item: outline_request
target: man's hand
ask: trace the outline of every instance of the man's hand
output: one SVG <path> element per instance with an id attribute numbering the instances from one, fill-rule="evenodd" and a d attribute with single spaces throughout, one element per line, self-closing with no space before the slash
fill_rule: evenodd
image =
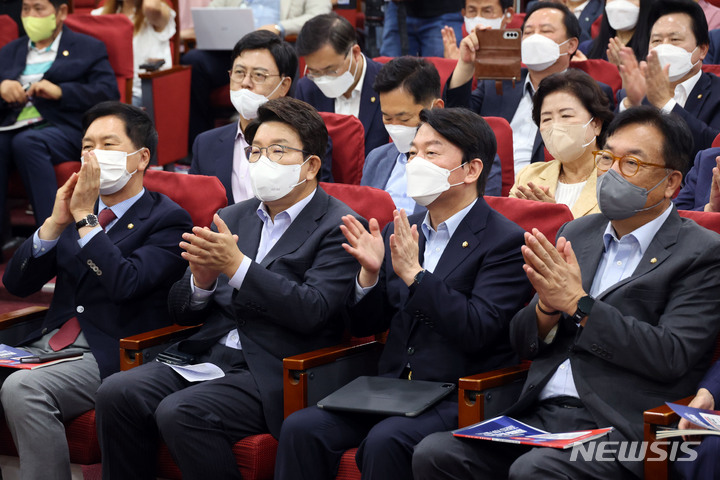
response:
<path id="1" fill-rule="evenodd" d="M 21 83 L 15 80 L 11 80 L 7 79 L 2 81 L 0 84 L 0 97 L 8 103 L 15 104 L 25 104 L 28 100 L 28 96 Z"/>
<path id="2" fill-rule="evenodd" d="M 700 388 L 693 399 L 689 404 L 689 407 L 712 410 L 715 408 L 713 395 L 705 388 Z M 678 425 L 678 429 L 702 429 L 703 427 L 694 424 L 682 417 Z M 691 438 L 687 436 L 683 436 L 683 439 L 687 441 Z"/>
<path id="3" fill-rule="evenodd" d="M 442 28 L 441 33 L 443 43 L 444 51 L 444 58 L 454 59 L 457 60 L 460 56 L 460 54 L 456 38 L 455 32 L 453 28 L 446 25 Z"/>
<path id="4" fill-rule="evenodd" d="M 53 100 L 60 100 L 62 96 L 62 89 L 57 85 L 47 80 L 44 79 L 32 84 L 28 90 L 27 95 L 31 97 L 36 97 Z"/>
<path id="5" fill-rule="evenodd" d="M 94 152 L 91 151 L 84 154 L 84 161 L 79 172 L 77 181 L 69 203 L 69 208 L 73 218 L 77 221 L 93 213 L 95 204 L 99 196 L 100 174 L 100 167 Z"/>
<path id="6" fill-rule="evenodd" d="M 358 278 L 358 282 L 362 288 L 366 288 L 373 285 L 377 282 L 380 270 L 385 253 L 385 248 L 379 225 L 376 219 L 372 218 L 369 222 L 369 232 L 356 218 L 351 215 L 346 215 L 342 217 L 343 224 L 339 227 L 347 240 L 347 243 L 343 243 L 343 248 L 357 260 L 361 266 L 361 270 Z"/>
<path id="7" fill-rule="evenodd" d="M 419 262 L 419 234 L 417 230 L 417 225 L 410 226 L 405 210 L 401 209 L 400 211 L 394 210 L 394 232 L 390 237 L 389 241 L 391 252 L 393 268 L 396 274 L 409 286 L 413 283 L 415 276 L 423 269 Z"/>
<path id="8" fill-rule="evenodd" d="M 712 178 L 710 195 L 708 204 L 705 204 L 704 211 L 715 212 L 720 212 L 720 155 L 716 159 L 716 167 L 713 167 L 712 172 Z"/>
<path id="9" fill-rule="evenodd" d="M 554 197 L 549 194 L 549 187 L 537 185 L 532 182 L 528 182 L 527 186 L 518 185 L 515 193 L 518 198 L 545 202 L 550 203 L 556 203 Z"/>
<path id="10" fill-rule="evenodd" d="M 237 245 L 238 236 L 233 234 L 219 215 L 215 214 L 213 220 L 218 229 L 217 233 L 206 227 L 194 227 L 191 233 L 184 233 L 182 237 L 184 241 L 179 244 L 184 251 L 181 256 L 191 264 L 191 272 L 194 264 L 207 270 L 198 270 L 198 275 L 201 277 L 199 281 L 203 283 L 212 275 L 224 273 L 229 279 L 234 275 L 244 258 L 244 254 L 239 249 Z M 201 284 L 196 283 L 199 287 L 204 288 Z"/>
<path id="11" fill-rule="evenodd" d="M 648 101 L 656 107 L 661 108 L 674 97 L 674 89 L 671 85 L 668 74 L 670 65 L 666 65 L 664 69 L 661 65 L 656 51 L 651 50 L 647 57 L 647 62 L 644 70 L 644 74 L 646 81 L 646 94 Z"/>
<path id="12" fill-rule="evenodd" d="M 75 220 L 70 212 L 70 200 L 78 180 L 78 174 L 74 172 L 69 179 L 57 190 L 53 210 L 51 216 L 46 219 L 40 229 L 39 236 L 42 240 L 53 240 L 57 239 L 65 228 Z"/>
<path id="13" fill-rule="evenodd" d="M 575 313 L 578 300 L 587 294 L 582 287 L 582 279 L 580 269 L 570 243 L 562 237 L 557 241 L 557 247 L 554 247 L 538 229 L 533 228 L 532 233 L 525 232 L 525 245 L 521 247 L 522 253 L 526 263 L 523 267 L 540 300 L 544 306 L 552 310 L 557 310 L 571 315 Z"/>
<path id="14" fill-rule="evenodd" d="M 625 88 L 627 101 L 626 107 L 636 106 L 640 105 L 647 92 L 646 81 L 644 71 L 646 67 L 645 62 L 638 63 L 636 58 L 632 49 L 628 47 L 622 46 L 617 51 L 617 55 L 619 59 L 619 70 L 622 80 L 622 87 Z"/>
<path id="15" fill-rule="evenodd" d="M 483 25 L 478 25 L 460 42 L 459 51 L 458 62 L 452 75 L 449 88 L 455 88 L 465 84 L 472 79 L 475 69 L 475 63 L 478 52 L 480 48 L 480 44 L 475 32 L 490 28 Z"/>

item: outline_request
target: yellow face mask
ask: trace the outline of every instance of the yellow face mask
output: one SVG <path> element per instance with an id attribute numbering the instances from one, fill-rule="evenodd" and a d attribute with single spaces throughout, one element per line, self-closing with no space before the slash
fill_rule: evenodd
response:
<path id="1" fill-rule="evenodd" d="M 54 13 L 44 17 L 36 17 L 30 16 L 22 17 L 22 21 L 25 31 L 32 42 L 36 43 L 50 38 L 53 34 L 57 26 L 55 13 Z"/>

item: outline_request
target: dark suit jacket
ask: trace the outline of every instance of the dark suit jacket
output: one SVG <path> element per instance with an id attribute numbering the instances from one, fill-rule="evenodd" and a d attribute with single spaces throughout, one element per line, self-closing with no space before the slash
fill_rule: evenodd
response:
<path id="1" fill-rule="evenodd" d="M 339 227 L 343 215 L 355 213 L 343 203 L 329 196 L 319 186 L 314 197 L 260 263 L 253 262 L 240 290 L 232 290 L 225 275 L 219 277 L 217 287 L 209 303 L 202 310 L 190 310 L 190 271 L 172 287 L 169 297 L 171 315 L 177 323 L 186 324 L 205 323 L 200 332 L 177 345 L 181 351 L 196 354 L 206 351 L 231 329 L 238 328 L 245 358 L 261 394 L 266 421 L 271 433 L 278 437 L 283 417 L 282 358 L 336 344 L 340 339 L 343 327 L 339 314 L 344 291 L 354 274 L 354 259 L 341 247 L 344 239 Z M 250 258 L 254 258 L 259 245 L 262 223 L 257 214 L 259 201 L 253 198 L 222 209 L 219 213 L 232 232 L 239 232 L 238 247 Z"/>
<path id="2" fill-rule="evenodd" d="M 192 149 L 192 160 L 189 173 L 217 177 L 225 187 L 228 205 L 236 204 L 232 189 L 232 175 L 235 137 L 237 133 L 238 123 L 232 123 L 202 133 L 195 138 Z M 325 160 L 323 158 L 320 174 L 320 181 L 332 182 L 331 163 L 332 148 L 330 138 Z"/>
<path id="3" fill-rule="evenodd" d="M 691 394 L 709 364 L 715 339 L 720 327 L 717 317 L 720 301 L 717 293 L 720 288 L 720 236 L 680 216 L 674 210 L 658 231 L 633 274 L 599 294 L 585 326 L 580 332 L 573 321 L 564 314 L 553 342 L 546 345 L 538 336 L 535 309 L 537 297 L 511 320 L 510 333 L 513 346 L 521 358 L 533 360 L 520 399 L 507 413 L 516 415 L 532 407 L 542 389 L 560 364 L 569 356 L 574 380 L 581 399 L 600 427 L 614 426 L 622 437 L 632 441 L 642 441 L 642 411 Z M 577 219 L 565 225 L 557 234 L 571 241 L 581 269 L 583 288 L 589 292 L 604 249 L 602 239 L 608 220 L 599 213 Z M 630 462 L 638 465 L 626 465 L 638 475 L 642 462 Z"/>
<path id="4" fill-rule="evenodd" d="M 687 123 L 693 135 L 694 147 L 692 154 L 694 156 L 701 150 L 710 148 L 714 139 L 720 132 L 720 78 L 711 73 L 703 72 L 695 86 L 688 97 L 684 108 L 676 104 L 672 112 L 683 118 Z M 618 91 L 618 106 L 626 96 L 625 90 Z M 649 104 L 646 98 L 642 103 Z"/>
<path id="5" fill-rule="evenodd" d="M 355 304 L 354 281 L 348 293 L 346 316 L 352 335 L 365 336 L 390 329 L 379 363 L 379 374 L 399 378 L 406 365 L 410 364 L 413 379 L 456 383 L 460 377 L 509 365 L 517 360 L 508 342 L 508 327 L 510 318 L 529 299 L 530 287 L 522 268 L 523 261 L 520 250 L 523 240 L 523 232 L 518 226 L 490 208 L 483 198 L 479 198 L 452 236 L 434 272 L 426 272 L 420 284 L 411 290 L 394 272 L 390 253 L 389 238 L 395 229 L 393 223 L 388 224 L 383 233 L 386 253 L 377 285 Z M 410 223 L 420 227 L 425 214 L 410 216 Z M 424 236 L 421 232 L 419 249 L 421 263 L 425 244 Z"/>
<path id="6" fill-rule="evenodd" d="M 715 65 L 720 64 L 720 29 L 709 30 L 709 38 L 710 40 L 708 53 L 703 61 L 704 64 L 710 64 Z"/>
<path id="7" fill-rule="evenodd" d="M 63 96 L 59 101 L 40 98 L 36 98 L 32 101 L 44 119 L 61 130 L 74 145 L 79 145 L 81 140 L 81 120 L 84 113 L 92 106 L 102 101 L 119 99 L 119 93 L 116 79 L 109 62 L 105 45 L 100 41 L 89 36 L 75 32 L 63 26 L 57 57 L 43 78 L 61 87 Z M 29 42 L 28 37 L 24 36 L 13 41 L 0 50 L 0 82 L 7 79 L 16 80 L 25 68 Z M 4 100 L 0 99 L 0 125 L 7 115 L 16 115 L 18 111 L 11 108 Z"/>
<path id="8" fill-rule="evenodd" d="M 60 236 L 55 248 L 36 259 L 32 255 L 33 237 L 28 238 L 13 256 L 2 279 L 9 292 L 19 296 L 27 296 L 40 290 L 44 284 L 57 275 L 54 295 L 48 312 L 40 329 L 31 333 L 21 344 L 26 344 L 60 326 L 73 316 L 77 317 L 98 364 L 103 378 L 119 370 L 119 339 L 171 324 L 166 305 L 168 292 L 173 282 L 181 276 L 187 264 L 180 256 L 181 235 L 193 227 L 188 213 L 164 195 L 146 190 L 144 194 L 115 224 L 107 234 L 100 232 L 81 249 L 77 242 L 79 236 L 74 224 L 67 227 Z"/>
<path id="9" fill-rule="evenodd" d="M 365 56 L 367 67 L 362 87 L 359 115 L 359 119 L 365 129 L 365 157 L 371 150 L 389 142 L 389 136 L 384 127 L 378 94 L 372 87 L 376 77 L 382 65 Z M 326 97 L 314 83 L 308 77 L 303 77 L 296 83 L 295 98 L 306 102 L 322 112 L 334 112 L 335 99 Z"/>
<path id="10" fill-rule="evenodd" d="M 685 182 L 677 197 L 673 201 L 678 209 L 685 210 L 695 210 L 702 211 L 709 200 L 712 181 L 712 170 L 716 165 L 716 157 L 720 155 L 720 148 L 710 148 L 705 150 L 700 151 L 696 156 L 692 167 L 685 177 Z"/>
<path id="11" fill-rule="evenodd" d="M 449 86 L 452 76 L 448 80 L 445 90 L 446 107 L 463 107 L 468 108 L 482 116 L 492 116 L 505 118 L 510 124 L 522 98 L 524 83 L 529 71 L 523 67 L 521 79 L 513 86 L 511 81 L 502 81 L 502 95 L 498 95 L 496 89 L 496 82 L 492 80 L 485 80 L 479 83 L 475 90 L 471 92 L 471 81 L 459 87 L 450 90 Z M 531 163 L 545 161 L 544 146 L 539 130 L 534 141 L 531 159 Z M 611 87 L 601 82 L 597 82 L 610 101 L 612 109 L 614 97 Z"/>

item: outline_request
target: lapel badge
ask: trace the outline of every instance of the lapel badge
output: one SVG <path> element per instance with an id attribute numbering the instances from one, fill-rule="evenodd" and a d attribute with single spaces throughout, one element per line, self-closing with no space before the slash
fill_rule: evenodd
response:
<path id="1" fill-rule="evenodd" d="M 62 53 L 62 55 L 66 57 L 69 56 L 69 51 L 65 50 Z"/>
<path id="2" fill-rule="evenodd" d="M 134 224 L 133 223 L 129 223 L 127 226 L 128 229 L 132 229 L 134 228 Z"/>
<path id="3" fill-rule="evenodd" d="M 653 264 L 657 263 L 658 259 L 657 261 L 657 258 L 653 257 L 650 261 L 651 264 Z"/>
<path id="4" fill-rule="evenodd" d="M 463 241 L 462 246 L 463 248 L 467 248 L 469 245 L 470 244 L 466 241 Z"/>
<path id="5" fill-rule="evenodd" d="M 374 96 L 370 98 L 371 103 L 374 103 L 376 101 L 376 97 Z"/>
<path id="6" fill-rule="evenodd" d="M 703 95 L 704 94 L 698 94 L 698 97 L 696 98 L 701 99 Z"/>

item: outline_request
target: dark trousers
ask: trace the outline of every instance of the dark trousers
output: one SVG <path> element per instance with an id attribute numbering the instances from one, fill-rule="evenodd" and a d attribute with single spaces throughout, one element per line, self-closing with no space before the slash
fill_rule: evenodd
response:
<path id="1" fill-rule="evenodd" d="M 229 71 L 232 66 L 231 51 L 216 51 L 192 49 L 181 57 L 181 64 L 192 65 L 190 113 L 188 147 L 191 149 L 196 136 L 205 131 L 214 128 L 214 120 L 210 100 L 211 92 L 217 88 L 229 84 Z"/>
<path id="2" fill-rule="evenodd" d="M 442 432 L 428 436 L 415 448 L 412 465 L 415 480 L 464 479 L 515 479 L 519 480 L 536 479 L 582 479 L 615 480 L 637 478 L 617 461 L 604 462 L 583 461 L 581 455 L 574 461 L 570 461 L 571 449 L 563 450 L 546 447 L 533 447 L 454 437 L 450 432 Z M 598 428 L 590 414 L 584 407 L 572 408 L 550 404 L 541 404 L 530 414 L 517 418 L 522 422 L 547 431 L 556 433 L 594 428 Z M 611 437 L 605 439 L 616 440 Z"/>
<path id="3" fill-rule="evenodd" d="M 702 441 L 700 445 L 696 447 L 697 457 L 694 461 L 678 461 L 673 464 L 675 468 L 682 478 L 689 480 L 712 480 L 720 478 L 720 437 L 709 435 L 699 437 Z"/>
<path id="4" fill-rule="evenodd" d="M 241 479 L 232 450 L 232 444 L 244 437 L 268 431 L 264 418 L 260 395 L 252 375 L 248 369 L 241 351 L 216 344 L 198 363 L 209 361 L 224 369 L 225 377 L 193 384 L 187 381 L 165 364 L 151 362 L 128 371 L 115 374 L 105 379 L 97 393 L 96 416 L 99 440 L 102 454 L 103 479 L 154 479 L 159 439 L 166 443 L 184 479 Z"/>
<path id="5" fill-rule="evenodd" d="M 444 401 L 433 408 L 414 418 L 394 416 L 390 417 L 326 411 L 313 406 L 290 415 L 283 424 L 280 437 L 275 473 L 275 480 L 303 479 L 312 480 L 334 479 L 342 456 L 346 450 L 359 446 L 356 461 L 364 479 L 386 479 L 397 480 L 412 479 L 411 460 L 413 449 L 420 440 L 430 433 L 457 428 L 457 402 Z"/>

